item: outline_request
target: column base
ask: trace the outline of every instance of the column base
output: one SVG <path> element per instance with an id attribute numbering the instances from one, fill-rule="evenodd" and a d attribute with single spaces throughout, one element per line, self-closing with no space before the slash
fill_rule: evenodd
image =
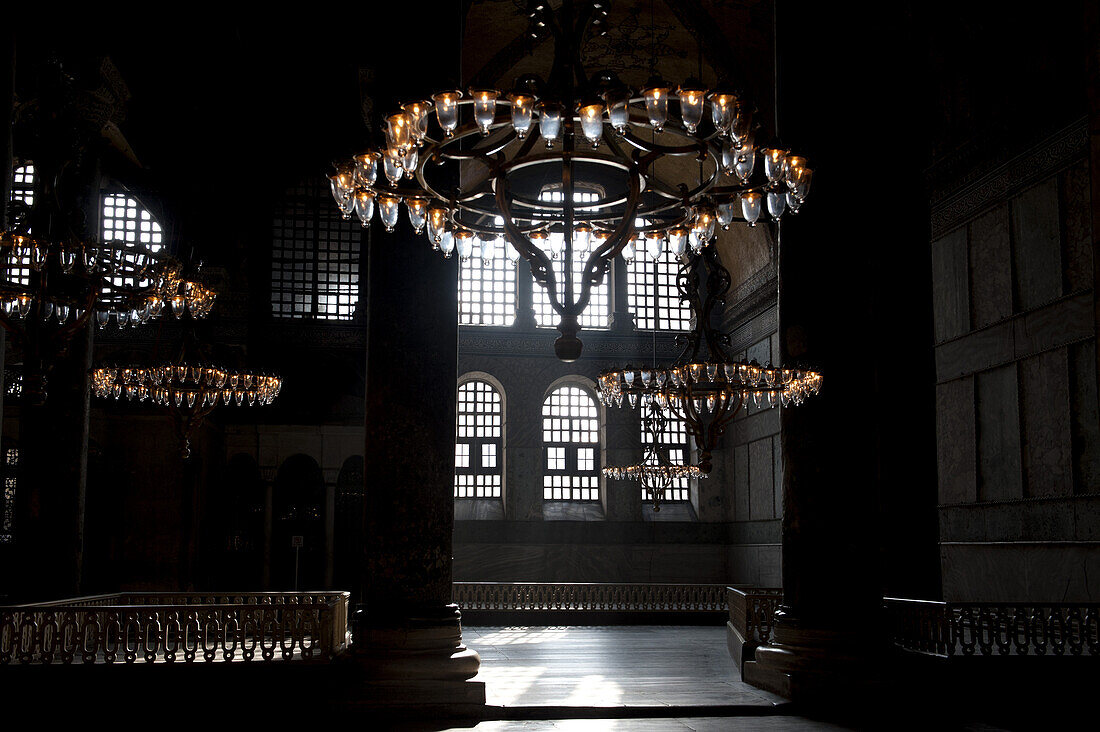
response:
<path id="1" fill-rule="evenodd" d="M 835 706 L 882 691 L 887 687 L 892 663 L 882 644 L 874 619 L 870 619 L 866 627 L 856 629 L 846 628 L 815 627 L 778 612 L 772 642 L 755 648 L 755 661 L 744 663 L 743 679 L 748 683 L 798 702 L 819 705 Z"/>
<path id="2" fill-rule="evenodd" d="M 477 675 L 480 664 L 480 655 L 462 644 L 460 616 L 457 606 L 453 604 L 434 608 L 417 608 L 401 614 L 390 610 L 380 612 L 356 611 L 352 621 L 352 636 L 351 659 L 372 679 L 401 681 L 441 681 L 462 682 Z"/>

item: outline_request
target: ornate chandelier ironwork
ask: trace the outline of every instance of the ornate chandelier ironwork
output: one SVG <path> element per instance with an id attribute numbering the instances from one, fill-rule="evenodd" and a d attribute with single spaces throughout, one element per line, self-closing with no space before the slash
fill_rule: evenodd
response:
<path id="1" fill-rule="evenodd" d="M 598 394 L 603 404 L 648 408 L 652 402 L 670 414 L 682 419 L 698 450 L 699 469 L 707 475 L 713 470 L 712 453 L 726 428 L 747 401 L 758 407 L 800 405 L 808 397 L 817 394 L 822 384 L 822 375 L 812 370 L 764 366 L 755 361 L 745 362 L 732 359 L 727 352 L 729 336 L 715 330 L 710 324 L 715 308 L 723 303 L 730 286 L 730 275 L 711 246 L 700 256 L 692 256 L 680 269 L 678 284 L 682 297 L 690 302 L 695 318 L 695 328 L 686 337 L 686 347 L 673 365 L 666 367 L 639 368 L 628 366 L 603 372 L 599 377 Z M 708 269 L 705 299 L 700 294 L 700 276 L 703 269 Z"/>
<path id="2" fill-rule="evenodd" d="M 191 451 L 191 438 L 194 431 L 217 406 L 263 406 L 272 404 L 282 389 L 282 379 L 274 375 L 242 372 L 211 365 L 197 365 L 181 359 L 177 362 L 148 367 L 140 366 L 109 366 L 96 368 L 92 375 L 94 394 L 100 398 L 145 403 L 168 408 L 176 418 L 181 440 L 182 457 L 189 458 Z"/>
<path id="3" fill-rule="evenodd" d="M 803 206 L 813 175 L 806 159 L 778 144 L 756 147 L 752 105 L 742 95 L 725 89 L 709 90 L 694 79 L 674 87 L 655 77 L 641 90 L 628 89 L 612 72 L 589 75 L 581 63 L 580 46 L 587 33 L 606 33 L 607 3 L 601 0 L 564 0 L 556 10 L 543 0 L 528 2 L 532 38 L 554 37 L 554 65 L 546 82 L 533 75 L 521 77 L 510 95 L 490 88 L 443 91 L 426 100 L 410 102 L 386 119 L 386 148 L 365 152 L 339 165 L 330 178 L 332 195 L 346 219 L 356 215 L 366 227 L 377 209 L 386 231 L 394 231 L 403 202 L 411 225 L 448 258 L 457 248 L 461 258 L 469 257 L 475 237 L 494 242 L 504 238 L 509 259 L 525 258 L 560 318 L 554 351 L 565 362 L 580 357 L 579 317 L 616 256 L 625 250 L 660 254 L 666 246 L 676 254 L 703 251 L 714 238 L 717 226 L 755 225 L 765 208 L 774 220 Z M 565 266 L 556 274 L 547 240 L 561 234 Z M 570 264 L 574 256 L 584 257 L 584 267 L 576 282 Z M 678 101 L 679 116 L 670 115 L 670 100 Z M 593 199 L 578 202 L 579 191 Z"/>

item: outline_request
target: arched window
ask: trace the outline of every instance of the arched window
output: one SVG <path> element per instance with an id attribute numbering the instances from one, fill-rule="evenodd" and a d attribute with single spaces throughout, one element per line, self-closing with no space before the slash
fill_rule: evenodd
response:
<path id="1" fill-rule="evenodd" d="M 343 220 L 325 189 L 316 180 L 310 180 L 289 190 L 274 215 L 271 260 L 271 312 L 277 318 L 314 318 L 328 320 L 349 320 L 353 318 L 359 297 L 359 244 L 362 227 L 357 223 Z"/>
<path id="2" fill-rule="evenodd" d="M 28 163 L 14 168 L 11 193 L 11 200 L 20 202 L 30 209 L 34 203 L 34 186 L 35 170 L 33 164 Z M 22 266 L 10 269 L 8 273 L 11 282 L 25 286 L 30 284 L 30 265 L 29 258 L 25 256 L 20 258 Z"/>
<path id="3" fill-rule="evenodd" d="M 588 390 L 580 386 L 566 384 L 556 388 L 548 394 L 543 403 L 544 483 L 544 500 L 599 501 L 600 452 L 599 447 L 599 415 L 596 401 Z"/>
<path id="4" fill-rule="evenodd" d="M 638 251 L 633 261 L 627 263 L 627 303 L 629 311 L 634 315 L 636 328 L 640 330 L 681 331 L 690 330 L 691 308 L 687 302 L 681 300 L 677 280 L 680 263 L 677 257 L 666 249 L 656 261 L 651 260 L 643 251 Z"/>
<path id="5" fill-rule="evenodd" d="M 691 448 L 685 422 L 674 416 L 669 416 L 658 442 L 658 448 L 669 462 L 675 465 L 683 465 L 687 463 Z M 661 497 L 661 503 L 687 502 L 689 498 L 689 479 L 681 478 L 673 481 Z M 640 434 L 643 446 L 652 445 L 653 438 L 644 421 L 640 421 Z M 641 497 L 643 502 L 651 500 L 648 490 L 641 488 Z M 655 460 L 651 455 L 647 461 L 654 464 Z"/>
<path id="6" fill-rule="evenodd" d="M 123 242 L 129 247 L 140 244 L 155 253 L 161 251 L 164 245 L 162 228 L 149 211 L 139 204 L 137 200 L 124 193 L 107 193 L 101 197 L 101 237 L 104 242 Z M 134 286 L 141 287 L 145 286 L 145 282 L 134 282 L 133 278 L 119 277 L 112 277 L 110 282 L 117 287 Z M 136 255 L 126 254 L 128 260 Z"/>
<path id="7" fill-rule="evenodd" d="M 501 393 L 489 382 L 472 378 L 460 384 L 458 390 L 454 498 L 502 498 L 503 455 L 503 402 Z"/>
<path id="8" fill-rule="evenodd" d="M 502 238 L 487 241 L 478 240 L 471 256 L 461 264 L 459 286 L 459 323 L 463 325 L 512 326 L 516 316 L 516 300 L 517 266 L 506 257 L 506 247 Z"/>
<path id="9" fill-rule="evenodd" d="M 610 313 L 609 277 L 605 277 L 599 286 L 592 288 L 589 303 L 579 317 L 578 321 L 581 327 L 587 329 L 608 329 Z M 537 327 L 554 328 L 558 325 L 559 317 L 551 305 L 550 298 L 545 289 L 536 282 L 533 287 L 533 304 Z M 563 235 L 559 233 L 550 233 L 543 250 L 551 257 L 553 270 L 560 292 L 565 270 L 564 253 L 553 258 L 552 253 L 555 249 L 563 250 Z M 581 281 L 588 252 L 574 252 L 571 264 L 574 283 Z M 592 191 L 579 191 L 574 191 L 574 202 L 583 204 L 598 200 L 599 193 Z M 542 200 L 552 202 L 561 202 L 563 195 L 562 191 L 549 189 L 539 194 Z"/>

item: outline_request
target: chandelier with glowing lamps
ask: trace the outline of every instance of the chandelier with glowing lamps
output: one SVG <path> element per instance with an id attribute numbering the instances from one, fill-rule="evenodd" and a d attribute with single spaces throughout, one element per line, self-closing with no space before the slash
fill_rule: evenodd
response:
<path id="1" fill-rule="evenodd" d="M 607 33 L 607 3 L 603 0 L 564 0 L 556 10 L 543 0 L 528 3 L 529 35 L 536 41 L 552 36 L 555 43 L 554 65 L 546 81 L 532 75 L 521 77 L 509 95 L 487 87 L 445 91 L 405 104 L 385 121 L 385 148 L 356 155 L 329 176 L 332 194 L 345 219 L 355 216 L 367 227 L 376 211 L 387 232 L 395 230 L 403 206 L 411 226 L 445 256 L 469 257 L 477 238 L 495 248 L 502 238 L 511 261 L 524 257 L 560 319 L 554 352 L 564 361 L 574 361 L 581 353 L 578 318 L 620 252 L 628 259 L 643 251 L 655 260 L 666 248 L 677 255 L 708 249 L 719 226 L 754 225 L 765 215 L 775 220 L 803 206 L 813 175 L 806 159 L 777 143 L 758 146 L 751 102 L 730 89 L 708 89 L 693 79 L 674 87 L 655 76 L 640 90 L 629 89 L 611 73 L 589 75 L 581 63 L 580 46 L 586 35 Z M 585 261 L 576 278 L 571 264 L 575 256 Z M 553 258 L 563 257 L 565 265 L 556 273 Z M 561 252 L 552 251 L 550 239 L 558 241 Z"/>
<path id="2" fill-rule="evenodd" d="M 686 337 L 685 348 L 673 364 L 665 367 L 636 367 L 629 365 L 600 373 L 597 396 L 604 405 L 651 410 L 654 406 L 669 416 L 682 420 L 698 451 L 698 471 L 708 475 L 713 469 L 712 454 L 720 437 L 742 407 L 749 403 L 758 408 L 800 405 L 809 397 L 819 393 L 823 379 L 820 373 L 806 369 L 777 367 L 735 360 L 728 354 L 729 336 L 711 327 L 711 320 L 730 288 L 731 278 L 714 248 L 710 247 L 700 256 L 692 258 L 681 267 L 677 281 L 682 297 L 690 303 L 694 317 L 694 328 Z M 604 468 L 604 476 L 621 479 L 624 468 Z M 701 292 L 704 271 L 706 275 L 705 297 Z"/>

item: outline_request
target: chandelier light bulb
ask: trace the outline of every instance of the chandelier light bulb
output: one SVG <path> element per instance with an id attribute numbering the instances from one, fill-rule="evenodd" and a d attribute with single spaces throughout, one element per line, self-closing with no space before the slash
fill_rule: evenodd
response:
<path id="1" fill-rule="evenodd" d="M 604 93 L 603 98 L 606 105 L 609 120 L 612 127 L 620 135 L 625 133 L 629 125 L 629 90 L 612 90 Z"/>
<path id="2" fill-rule="evenodd" d="M 603 105 L 600 103 L 592 103 L 580 107 L 579 112 L 582 131 L 587 141 L 595 147 L 598 146 L 603 133 Z"/>
<path id="3" fill-rule="evenodd" d="M 535 96 L 517 93 L 508 96 L 511 106 L 512 125 L 517 137 L 522 140 L 526 137 L 531 127 L 534 107 L 536 100 Z"/>
<path id="4" fill-rule="evenodd" d="M 539 122 L 540 130 L 540 134 L 544 140 L 548 149 L 553 148 L 555 142 L 560 139 L 562 128 L 562 108 L 560 104 L 543 102 L 539 104 L 540 118 Z"/>
<path id="5" fill-rule="evenodd" d="M 682 121 L 689 134 L 695 134 L 698 126 L 702 119 L 705 90 L 694 86 L 681 86 L 678 92 Z"/>
<path id="6" fill-rule="evenodd" d="M 774 146 L 760 150 L 763 160 L 765 177 L 773 184 L 780 182 L 783 178 L 784 172 L 784 162 L 787 156 L 788 151 Z"/>
<path id="7" fill-rule="evenodd" d="M 474 115 L 475 121 L 483 136 L 488 134 L 495 119 L 495 113 L 496 101 L 500 95 L 499 91 L 491 89 L 471 89 L 469 92 L 474 101 Z"/>
<path id="8" fill-rule="evenodd" d="M 355 187 L 352 174 L 346 171 L 339 171 L 328 176 L 331 192 L 335 202 L 341 207 L 344 202 L 351 194 Z M 86 268 L 91 272 L 95 263 L 94 253 L 89 249 L 85 249 L 85 262 Z"/>
<path id="9" fill-rule="evenodd" d="M 505 239 L 505 253 L 507 259 L 511 265 L 515 266 L 520 258 L 520 253 L 509 240 Z"/>
<path id="10" fill-rule="evenodd" d="M 384 152 L 383 165 L 384 173 L 391 187 L 396 187 L 401 180 L 403 175 L 403 171 L 402 167 L 404 158 L 400 155 L 396 149 L 389 148 Z"/>
<path id="11" fill-rule="evenodd" d="M 583 223 L 574 227 L 572 242 L 572 249 L 575 254 L 581 254 L 586 253 L 590 250 L 593 229 L 589 225 Z"/>
<path id="12" fill-rule="evenodd" d="M 355 163 L 354 176 L 355 183 L 361 186 L 370 187 L 376 183 L 378 174 L 378 162 L 382 156 L 378 153 L 373 151 L 360 154 L 353 157 L 354 165 Z"/>
<path id="13" fill-rule="evenodd" d="M 401 112 L 387 117 L 385 123 L 385 136 L 388 147 L 397 151 L 397 155 L 404 156 L 408 150 L 411 142 L 411 126 L 408 114 Z"/>
<path id="14" fill-rule="evenodd" d="M 667 121 L 668 113 L 668 97 L 670 88 L 662 86 L 653 86 L 643 91 L 649 121 L 654 131 L 660 133 Z"/>
<path id="15" fill-rule="evenodd" d="M 761 212 L 762 197 L 760 193 L 755 191 L 749 191 L 741 194 L 742 214 L 745 219 L 751 226 L 755 226 Z"/>
<path id="16" fill-rule="evenodd" d="M 716 220 L 718 225 L 722 226 L 723 230 L 728 230 L 733 220 L 735 213 L 735 202 L 719 203 L 716 207 Z"/>
<path id="17" fill-rule="evenodd" d="M 377 198 L 380 218 L 387 232 L 392 233 L 397 223 L 400 210 L 400 198 L 386 194 L 382 194 Z"/>
<path id="18" fill-rule="evenodd" d="M 646 232 L 645 238 L 646 240 L 646 254 L 650 261 L 656 261 L 660 259 L 663 253 L 665 244 L 665 236 L 663 232 L 657 231 Z"/>
<path id="19" fill-rule="evenodd" d="M 685 253 L 686 249 L 688 230 L 683 227 L 674 227 L 668 231 L 668 242 L 669 250 L 675 257 L 679 258 Z M 650 256 L 655 261 L 659 257 Z"/>
<path id="20" fill-rule="evenodd" d="M 443 92 L 433 95 L 432 99 L 434 103 L 438 123 L 446 137 L 451 137 L 458 124 L 458 103 L 462 96 L 462 92 L 457 90 Z"/>
<path id="21" fill-rule="evenodd" d="M 412 179 L 416 174 L 418 159 L 418 150 L 414 147 L 410 147 L 408 151 L 402 158 L 401 166 L 404 170 L 404 178 Z"/>
<path id="22" fill-rule="evenodd" d="M 746 101 L 738 100 L 733 102 L 729 136 L 738 148 L 751 145 L 750 138 L 752 131 L 752 109 Z"/>
<path id="23" fill-rule="evenodd" d="M 786 193 L 786 201 L 788 209 L 790 210 L 792 214 L 797 214 L 801 207 L 802 201 L 797 198 L 795 194 L 791 193 Z"/>
<path id="24" fill-rule="evenodd" d="M 591 235 L 591 251 L 597 251 L 611 238 L 611 232 L 600 230 L 594 230 Z"/>
<path id="25" fill-rule="evenodd" d="M 447 209 L 437 206 L 433 206 L 429 209 L 427 221 L 428 233 L 434 249 L 439 249 L 448 220 L 448 213 Z"/>
<path id="26" fill-rule="evenodd" d="M 737 177 L 742 184 L 747 183 L 751 177 L 754 167 L 756 156 L 756 151 L 749 145 L 740 150 L 735 163 L 734 170 Z"/>
<path id="27" fill-rule="evenodd" d="M 363 227 L 368 226 L 374 214 L 375 202 L 375 193 L 368 189 L 361 189 L 356 193 L 355 200 L 355 212 L 359 219 Z"/>
<path id="28" fill-rule="evenodd" d="M 769 213 L 773 219 L 778 221 L 782 216 L 785 211 L 786 203 L 785 193 L 781 193 L 769 192 L 766 197 L 767 208 Z"/>
<path id="29" fill-rule="evenodd" d="M 458 231 L 454 234 L 455 246 L 460 259 L 463 262 L 467 261 L 472 255 L 473 242 L 474 236 L 473 232 L 463 229 Z"/>
<path id="30" fill-rule="evenodd" d="M 708 97 L 711 104 L 711 114 L 712 122 L 720 135 L 726 136 L 729 132 L 733 117 L 734 106 L 737 100 L 736 96 L 728 93 L 714 92 Z"/>
<path id="31" fill-rule="evenodd" d="M 480 254 L 482 261 L 484 267 L 488 268 L 492 266 L 492 263 L 497 254 L 497 238 L 486 235 L 482 235 L 478 237 Z"/>
<path id="32" fill-rule="evenodd" d="M 410 129 L 413 140 L 418 146 L 421 145 L 428 132 L 428 121 L 430 112 L 433 107 L 432 101 L 420 100 L 403 105 L 402 108 L 408 117 L 410 122 Z"/>
<path id="33" fill-rule="evenodd" d="M 455 240 L 454 235 L 449 225 L 446 226 L 441 235 L 439 245 L 440 250 L 443 254 L 444 258 L 450 258 L 455 248 Z"/>
<path id="34" fill-rule="evenodd" d="M 406 200 L 407 213 L 409 222 L 417 235 L 423 233 L 426 223 L 429 199 L 421 197 L 411 197 Z"/>
<path id="35" fill-rule="evenodd" d="M 621 255 L 624 261 L 628 263 L 633 262 L 636 256 L 636 244 L 639 238 L 640 237 L 636 234 L 630 237 L 621 251 Z"/>

